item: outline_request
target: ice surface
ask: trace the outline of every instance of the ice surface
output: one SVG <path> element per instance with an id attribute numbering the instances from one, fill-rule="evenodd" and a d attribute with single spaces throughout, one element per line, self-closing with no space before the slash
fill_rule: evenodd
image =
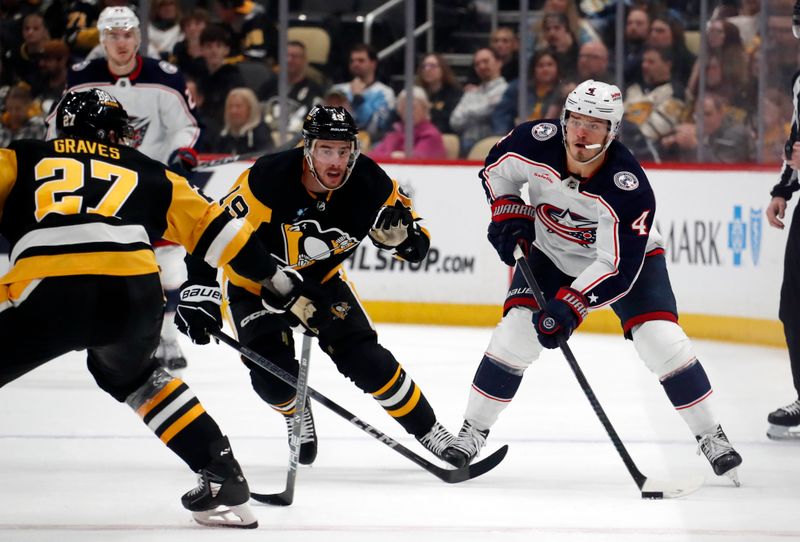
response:
<path id="1" fill-rule="evenodd" d="M 695 346 L 714 387 L 713 402 L 727 434 L 745 459 L 740 471 L 741 489 L 713 475 L 705 459 L 696 455 L 694 439 L 667 400 L 659 384 L 638 359 L 631 343 L 618 336 L 578 334 L 570 343 L 600 401 L 641 471 L 651 478 L 671 479 L 703 474 L 707 482 L 698 492 L 678 500 L 644 501 L 558 350 L 546 353 L 527 373 L 517 396 L 491 432 L 489 450 L 507 442 L 511 447 L 505 462 L 485 476 L 459 485 L 447 485 L 318 404 L 315 409 L 320 445 L 316 463 L 299 471 L 294 505 L 287 508 L 253 505 L 261 527 L 253 532 L 210 529 L 195 524 L 180 503 L 180 495 L 195 484 L 193 475 L 130 410 L 99 391 L 86 369 L 83 352 L 60 357 L 0 390 L 0 541 L 204 541 L 208 540 L 425 541 L 739 541 L 800 540 L 797 511 L 800 500 L 800 443 L 776 443 L 765 438 L 766 413 L 795 399 L 785 350 L 697 341 Z M 275 493 L 284 487 L 288 451 L 284 423 L 251 391 L 248 374 L 227 345 L 193 346 L 181 338 L 190 366 L 181 374 L 228 435 L 254 491 Z M 381 342 L 391 350 L 425 392 L 442 422 L 454 432 L 459 428 L 471 378 L 490 336 L 491 329 L 380 325 Z M 315 346 L 311 356 L 311 386 L 420 454 L 427 453 L 372 401 L 338 373 L 328 358 Z"/>

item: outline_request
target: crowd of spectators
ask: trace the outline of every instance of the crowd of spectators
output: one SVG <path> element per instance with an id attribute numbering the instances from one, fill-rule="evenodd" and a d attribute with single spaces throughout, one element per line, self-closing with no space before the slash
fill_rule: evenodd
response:
<path id="1" fill-rule="evenodd" d="M 575 0 L 533 1 L 527 43 L 521 43 L 514 26 L 500 26 L 474 45 L 472 69 L 458 74 L 439 51 L 419 55 L 413 92 L 413 158 L 444 158 L 446 133 L 458 136 L 458 157 L 465 158 L 480 139 L 503 136 L 520 121 L 559 117 L 566 94 L 581 80 L 592 78 L 622 85 L 627 109 L 620 137 L 646 160 L 693 160 L 700 145 L 707 161 L 754 162 L 757 113 L 771 120 L 762 131 L 764 160 L 777 161 L 788 133 L 787 88 L 797 65 L 797 42 L 792 36 L 789 0 L 769 0 L 768 36 L 760 36 L 757 22 L 760 3 L 755 0 L 725 0 L 716 5 L 704 28 L 706 55 L 702 63 L 686 40 L 687 23 L 697 36 L 698 17 L 681 3 L 664 0 L 633 0 L 627 3 L 624 31 L 623 82 L 615 82 L 613 2 L 579 3 Z M 199 7 L 187 0 L 152 0 L 146 27 L 148 49 L 139 53 L 171 61 L 185 77 L 205 132 L 199 151 L 242 153 L 279 147 L 280 102 L 278 96 L 277 27 L 268 10 L 254 0 L 210 0 Z M 95 24 L 99 12 L 108 5 L 127 5 L 126 0 L 53 0 L 1 0 L 0 11 L 0 145 L 22 137 L 44 137 L 44 119 L 64 91 L 69 64 L 103 54 Z M 295 140 L 309 109 L 320 102 L 348 107 L 362 130 L 363 149 L 380 157 L 405 157 L 405 96 L 397 96 L 403 81 L 381 72 L 377 53 L 370 45 L 356 44 L 345 51 L 332 50 L 337 65 L 347 65 L 350 77 L 337 81 L 325 65 L 311 65 L 302 41 L 289 41 L 287 55 L 288 107 L 288 141 Z M 761 109 L 757 103 L 759 62 L 765 61 L 771 74 Z M 519 56 L 528 58 L 525 90 L 527 109 L 519 112 Z M 703 127 L 701 140 L 696 136 L 699 118 Z M 705 99 L 699 103 L 701 80 Z"/>

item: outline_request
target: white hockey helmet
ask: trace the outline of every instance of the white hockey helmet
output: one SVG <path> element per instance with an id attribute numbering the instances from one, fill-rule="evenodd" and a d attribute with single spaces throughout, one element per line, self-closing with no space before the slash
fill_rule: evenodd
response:
<path id="1" fill-rule="evenodd" d="M 561 117 L 562 130 L 566 139 L 566 123 L 570 112 L 581 114 L 609 121 L 609 133 L 603 150 L 606 150 L 618 133 L 624 112 L 622 94 L 619 88 L 615 85 L 589 79 L 581 83 L 568 95 Z"/>
<path id="2" fill-rule="evenodd" d="M 112 29 L 135 30 L 138 36 L 140 24 L 139 19 L 131 8 L 126 6 L 117 6 L 113 7 L 107 7 L 100 13 L 97 23 L 97 27 L 100 33 L 100 40 L 103 41 L 105 32 Z"/>

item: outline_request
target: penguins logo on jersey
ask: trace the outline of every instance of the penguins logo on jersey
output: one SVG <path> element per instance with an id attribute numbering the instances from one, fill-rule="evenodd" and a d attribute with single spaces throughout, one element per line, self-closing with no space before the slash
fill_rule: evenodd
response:
<path id="1" fill-rule="evenodd" d="M 302 220 L 294 224 L 284 224 L 283 228 L 286 258 L 284 263 L 299 269 L 307 266 L 318 260 L 323 260 L 351 249 L 358 245 L 358 240 L 338 228 L 323 230 L 318 222 L 314 220 Z"/>
<path id="2" fill-rule="evenodd" d="M 594 244 L 596 240 L 597 223 L 586 218 L 567 209 L 561 209 L 549 204 L 542 204 L 537 209 L 537 217 L 546 228 L 549 231 L 565 239 L 580 245 L 587 246 Z"/>
<path id="3" fill-rule="evenodd" d="M 634 190 L 639 186 L 639 182 L 636 176 L 632 173 L 625 171 L 620 171 L 614 175 L 613 179 L 616 186 L 621 189 L 626 191 L 630 191 Z"/>
<path id="4" fill-rule="evenodd" d="M 531 131 L 534 138 L 539 141 L 544 141 L 554 136 L 557 132 L 557 128 L 554 124 L 550 123 L 542 123 L 534 126 Z"/>

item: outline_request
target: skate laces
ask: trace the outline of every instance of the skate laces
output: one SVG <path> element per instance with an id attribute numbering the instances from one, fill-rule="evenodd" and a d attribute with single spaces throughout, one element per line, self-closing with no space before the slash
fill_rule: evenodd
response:
<path id="1" fill-rule="evenodd" d="M 313 417 L 310 409 L 307 405 L 303 412 L 301 427 L 300 443 L 303 444 L 314 442 L 315 434 L 315 429 Z M 291 436 L 293 421 L 293 416 L 289 415 L 284 417 L 288 432 Z"/>
<path id="2" fill-rule="evenodd" d="M 480 430 L 473 426 L 471 422 L 465 421 L 460 430 L 458 435 L 452 443 L 452 447 L 460 450 L 466 454 L 470 458 L 475 457 L 479 451 L 485 444 L 489 431 L 487 430 Z"/>
<path id="3" fill-rule="evenodd" d="M 796 415 L 800 414 L 800 398 L 792 403 L 778 410 L 783 411 L 789 415 Z"/>
<path id="4" fill-rule="evenodd" d="M 734 451 L 732 446 L 725 435 L 722 431 L 721 427 L 718 426 L 714 432 L 703 435 L 698 442 L 697 454 L 703 453 L 711 463 L 725 455 Z"/>
<path id="5" fill-rule="evenodd" d="M 455 439 L 449 431 L 438 422 L 435 422 L 429 432 L 419 439 L 419 442 L 427 449 L 433 453 L 438 457 L 441 457 L 442 452 L 452 444 Z"/>

